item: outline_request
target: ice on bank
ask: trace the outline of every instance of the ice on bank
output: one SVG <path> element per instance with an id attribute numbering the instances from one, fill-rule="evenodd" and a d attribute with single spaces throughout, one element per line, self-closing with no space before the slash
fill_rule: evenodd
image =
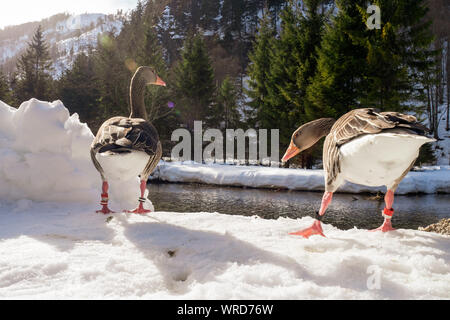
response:
<path id="1" fill-rule="evenodd" d="M 166 162 L 162 161 L 152 178 L 170 182 L 184 182 L 199 183 L 228 186 L 236 186 L 258 188 L 285 189 L 307 191 L 324 191 L 324 186 L 323 170 L 292 169 L 254 166 L 238 166 L 218 164 L 201 164 L 193 162 Z M 436 166 L 419 168 L 420 171 L 410 172 L 399 185 L 396 194 L 423 193 L 427 194 L 440 193 L 450 193 L 450 166 Z M 370 187 L 346 182 L 339 188 L 338 192 L 350 193 L 385 192 L 386 187 Z"/>

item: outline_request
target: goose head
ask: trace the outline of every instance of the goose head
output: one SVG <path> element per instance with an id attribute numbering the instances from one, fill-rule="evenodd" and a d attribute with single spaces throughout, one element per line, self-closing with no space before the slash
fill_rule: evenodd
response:
<path id="1" fill-rule="evenodd" d="M 327 135 L 330 131 L 336 120 L 331 118 L 322 118 L 305 124 L 301 126 L 293 133 L 290 144 L 285 154 L 282 159 L 282 162 L 285 162 L 294 157 L 303 151 L 308 149 L 318 142 L 321 138 Z"/>
<path id="2" fill-rule="evenodd" d="M 137 70 L 134 76 L 134 77 L 138 77 L 138 76 L 145 81 L 146 85 L 149 85 L 166 86 L 166 84 L 156 73 L 153 68 L 145 66 L 140 66 Z"/>

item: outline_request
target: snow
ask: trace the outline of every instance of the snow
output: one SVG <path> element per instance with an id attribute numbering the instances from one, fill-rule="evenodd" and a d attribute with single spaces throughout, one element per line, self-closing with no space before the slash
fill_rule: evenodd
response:
<path id="1" fill-rule="evenodd" d="M 80 206 L 59 206 L 52 203 L 29 203 L 21 208 L 17 205 L 3 206 L 0 211 L 0 299 L 9 299 L 324 299 L 450 299 L 450 237 L 436 234 L 412 230 L 401 230 L 386 234 L 369 232 L 356 229 L 341 231 L 329 225 L 324 225 L 325 238 L 314 236 L 307 240 L 289 236 L 288 232 L 309 226 L 313 218 L 266 220 L 255 217 L 231 216 L 214 213 L 180 213 L 158 212 L 143 216 L 116 213 L 108 224 L 105 216 L 93 213 L 92 208 Z"/>
<path id="2" fill-rule="evenodd" d="M 158 22 L 157 27 L 162 33 L 167 32 L 172 40 L 183 39 L 184 37 L 183 35 L 175 34 L 174 30 L 176 29 L 176 21 L 174 17 L 171 13 L 171 7 L 167 5 L 164 10 L 161 17 Z"/>
<path id="3" fill-rule="evenodd" d="M 85 14 L 71 15 L 66 19 L 60 22 L 56 25 L 56 29 L 61 33 L 67 33 L 71 31 L 90 27 L 90 26 L 98 24 L 100 19 L 104 19 L 108 16 L 106 14 L 94 13 Z"/>
<path id="4" fill-rule="evenodd" d="M 399 230 L 386 234 L 354 229 L 343 231 L 327 224 L 323 226 L 327 238 L 316 236 L 306 239 L 297 238 L 287 233 L 309 226 L 313 218 L 266 220 L 257 217 L 231 216 L 212 212 L 192 213 L 157 212 L 145 215 L 118 213 L 108 216 L 94 213 L 98 209 L 100 178 L 90 162 L 88 149 L 93 137 L 88 127 L 80 122 L 76 114 L 71 116 L 60 100 L 50 103 L 31 99 L 15 110 L 0 101 L 0 299 L 450 299 L 450 237 L 416 230 Z M 241 180 L 266 175 L 266 181 L 274 181 L 274 169 L 281 175 L 278 182 L 295 180 L 297 170 L 266 168 L 252 172 L 248 168 L 184 165 L 189 170 L 200 170 L 207 178 L 223 170 L 225 177 L 232 170 L 242 175 Z M 136 179 L 111 187 L 112 210 L 126 209 L 124 202 L 136 205 L 140 181 Z M 162 164 L 161 169 L 178 168 L 181 164 Z M 422 174 L 443 173 L 442 169 L 431 168 Z M 311 183 L 316 183 L 318 172 L 309 172 Z"/>
<path id="5" fill-rule="evenodd" d="M 23 40 L 23 36 L 19 41 L 5 40 L 4 40 L 0 42 L 0 64 L 4 63 L 4 62 L 13 57 L 25 49 L 27 45 L 27 39 Z"/>
<path id="6" fill-rule="evenodd" d="M 44 202 L 51 201 L 59 202 L 93 204 L 100 201 L 101 180 L 90 159 L 90 146 L 94 137 L 86 124 L 81 124 L 77 113 L 71 116 L 61 101 L 50 103 L 31 99 L 15 109 L 0 101 L 0 203 L 25 200 Z M 137 177 L 131 180 L 110 180 L 111 192 L 110 197 L 113 205 L 122 206 L 135 206 L 139 192 L 139 181 Z"/>
<path id="7" fill-rule="evenodd" d="M 166 162 L 162 161 L 159 165 L 152 178 L 170 182 L 189 182 L 228 186 L 236 186 L 258 188 L 285 189 L 308 191 L 324 191 L 324 183 L 323 170 L 316 170 L 294 169 L 254 166 L 240 166 L 217 164 L 200 164 L 193 162 Z M 422 167 L 419 172 L 411 172 L 402 180 L 395 194 L 423 193 L 427 194 L 440 193 L 450 193 L 450 166 Z M 345 182 L 337 191 L 343 193 L 368 193 L 385 192 L 386 187 L 371 187 Z"/>
<path id="8" fill-rule="evenodd" d="M 61 56 L 55 62 L 55 68 L 54 77 L 59 78 L 65 70 L 70 69 L 73 65 L 76 55 L 82 53 L 89 54 L 89 48 L 95 48 L 97 45 L 99 35 L 105 34 L 110 32 L 116 36 L 119 34 L 123 26 L 122 22 L 118 20 L 109 20 L 106 15 L 98 14 L 83 14 L 85 15 L 72 16 L 62 23 L 58 28 L 62 34 L 66 33 L 74 28 L 87 28 L 92 25 L 97 26 L 92 29 L 81 34 L 81 35 L 69 38 L 56 42 L 57 49 Z M 72 57 L 71 53 L 72 49 L 74 54 Z M 70 24 L 74 21 L 74 25 Z"/>
<path id="9" fill-rule="evenodd" d="M 82 34 L 78 37 L 74 37 L 63 40 L 57 42 L 57 47 L 59 52 L 69 52 L 73 48 L 74 52 L 80 52 L 87 49 L 90 46 L 94 47 L 96 45 L 99 35 L 105 32 L 113 32 L 116 36 L 122 27 L 122 23 L 119 21 L 115 21 L 107 24 L 103 24 L 89 31 Z"/>

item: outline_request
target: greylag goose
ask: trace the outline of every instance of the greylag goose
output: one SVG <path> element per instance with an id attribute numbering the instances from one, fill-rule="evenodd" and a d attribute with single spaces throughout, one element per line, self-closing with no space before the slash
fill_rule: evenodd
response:
<path id="1" fill-rule="evenodd" d="M 144 208 L 143 204 L 146 200 L 144 196 L 149 175 L 153 172 L 161 157 L 162 151 L 158 133 L 154 126 L 147 119 L 147 114 L 144 101 L 145 86 L 150 85 L 167 86 L 157 75 L 152 68 L 143 66 L 137 69 L 131 81 L 130 90 L 130 99 L 131 113 L 129 117 L 114 117 L 104 122 L 100 128 L 91 146 L 91 158 L 95 167 L 99 172 L 103 183 L 102 188 L 101 201 L 102 209 L 96 212 L 105 214 L 114 213 L 108 207 L 108 193 L 109 185 L 107 179 L 109 175 L 114 176 L 112 171 L 119 171 L 123 166 L 127 167 L 137 169 L 136 175 L 140 173 L 141 182 L 140 187 L 141 193 L 138 207 L 134 210 L 125 212 L 143 214 L 151 211 Z M 108 170 L 104 170 L 105 165 Z"/>
<path id="2" fill-rule="evenodd" d="M 294 132 L 290 145 L 281 161 L 285 162 L 317 143 L 322 137 L 326 137 L 323 149 L 323 162 L 325 178 L 325 192 L 322 199 L 320 210 L 316 215 L 316 219 L 311 227 L 291 234 L 302 236 L 306 238 L 316 234 L 324 236 L 321 224 L 321 220 L 332 199 L 334 193 L 344 181 L 370 186 L 386 186 L 385 207 L 382 213 L 384 220 L 383 226 L 371 231 L 380 231 L 385 232 L 393 230 L 391 220 L 394 213 L 393 205 L 395 192 L 399 184 L 413 166 L 419 154 L 420 147 L 424 144 L 435 140 L 430 138 L 425 135 L 429 130 L 418 122 L 414 116 L 393 112 L 378 112 L 370 108 L 352 110 L 337 120 L 329 118 L 318 119 L 303 125 Z"/>

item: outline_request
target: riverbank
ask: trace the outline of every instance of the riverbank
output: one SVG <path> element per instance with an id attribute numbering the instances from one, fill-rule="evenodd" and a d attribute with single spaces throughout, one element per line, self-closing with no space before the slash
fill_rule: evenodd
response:
<path id="1" fill-rule="evenodd" d="M 255 188 L 282 189 L 306 191 L 324 191 L 324 186 L 323 170 L 290 169 L 256 166 L 241 166 L 214 164 L 199 164 L 191 161 L 187 162 L 171 162 L 161 161 L 151 179 L 169 182 L 198 183 L 225 186 L 235 186 Z M 427 194 L 441 193 L 450 194 L 450 166 L 421 167 L 419 171 L 411 171 L 404 179 L 395 193 L 401 195 L 422 193 Z M 337 192 L 344 193 L 372 193 L 385 192 L 385 187 L 370 187 L 348 183 L 344 183 Z"/>
<path id="2" fill-rule="evenodd" d="M 439 221 L 440 222 L 428 226 L 424 228 L 419 228 L 420 232 L 421 231 L 433 232 L 446 235 L 450 235 L 450 218 L 446 219 L 443 219 Z"/>

